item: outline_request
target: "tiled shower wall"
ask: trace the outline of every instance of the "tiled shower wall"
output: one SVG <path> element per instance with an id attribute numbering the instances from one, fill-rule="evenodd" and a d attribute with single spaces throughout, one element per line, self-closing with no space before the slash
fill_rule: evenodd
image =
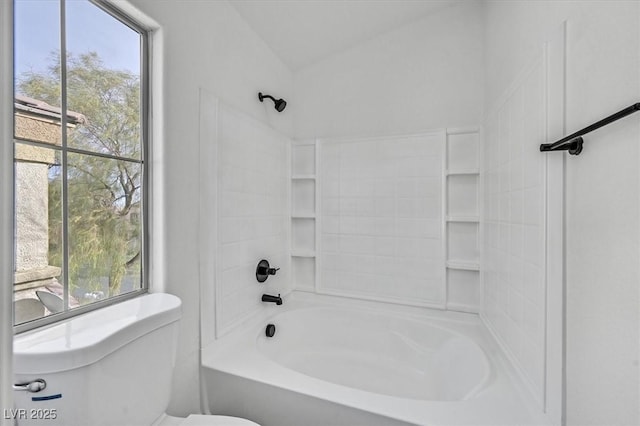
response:
<path id="1" fill-rule="evenodd" d="M 541 55 L 537 62 L 523 76 L 489 117 L 485 126 L 484 162 L 485 166 L 484 209 L 485 226 L 484 239 L 484 309 L 482 313 L 485 320 L 528 381 L 535 396 L 542 402 L 544 396 L 545 352 L 545 211 L 545 157 L 538 151 L 539 144 L 545 140 L 546 100 L 545 96 L 546 80 L 545 64 Z"/>
<path id="2" fill-rule="evenodd" d="M 441 306 L 445 303 L 444 251 L 442 229 L 442 191 L 444 131 L 427 135 L 350 141 L 321 141 L 320 152 L 321 249 L 320 283 L 322 292 L 412 304 Z"/>
<path id="3" fill-rule="evenodd" d="M 218 113 L 218 194 L 217 198 L 218 226 L 218 266 L 216 273 L 216 302 L 218 335 L 222 334 L 260 308 L 263 303 L 260 299 L 263 293 L 277 294 L 289 292 L 291 284 L 288 265 L 289 257 L 289 189 L 290 139 L 266 125 L 244 114 L 222 105 Z M 256 265 L 260 259 L 267 259 L 273 267 L 282 267 L 275 276 L 270 276 L 265 283 L 258 283 L 255 276 Z"/>

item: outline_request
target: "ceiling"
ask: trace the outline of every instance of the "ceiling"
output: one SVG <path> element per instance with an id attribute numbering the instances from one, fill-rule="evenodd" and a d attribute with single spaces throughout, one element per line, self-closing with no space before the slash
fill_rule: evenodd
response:
<path id="1" fill-rule="evenodd" d="M 402 26 L 455 3 L 461 0 L 230 0 L 230 3 L 254 30 L 293 72 L 370 39 L 378 35 Z"/>

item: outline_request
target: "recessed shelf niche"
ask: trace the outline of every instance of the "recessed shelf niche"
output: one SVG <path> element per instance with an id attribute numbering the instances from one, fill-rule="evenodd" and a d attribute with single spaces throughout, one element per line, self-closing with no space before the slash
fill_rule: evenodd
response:
<path id="1" fill-rule="evenodd" d="M 315 291 L 316 280 L 317 226 L 318 201 L 316 172 L 317 166 L 316 141 L 297 141 L 292 144 L 291 187 L 291 260 L 294 288 L 303 291 Z"/>
<path id="2" fill-rule="evenodd" d="M 451 260 L 463 260 L 477 263 L 479 260 L 478 227 L 478 223 L 462 222 L 453 222 L 448 224 L 447 230 L 448 248 L 447 257 Z"/>
<path id="3" fill-rule="evenodd" d="M 316 172 L 315 167 L 315 144 L 294 144 L 292 152 L 292 176 L 295 180 L 296 177 L 303 178 L 310 178 L 314 177 Z"/>
<path id="4" fill-rule="evenodd" d="M 447 129 L 445 185 L 446 207 L 445 225 L 447 253 L 446 269 L 447 291 L 447 309 L 468 312 L 478 312 L 480 301 L 480 249 L 479 242 L 481 222 L 479 201 L 480 197 L 480 141 L 478 129 Z"/>
<path id="5" fill-rule="evenodd" d="M 448 199 L 447 212 L 449 216 L 477 217 L 478 213 L 478 175 L 449 175 L 447 179 L 448 189 Z"/>
<path id="6" fill-rule="evenodd" d="M 315 180 L 311 179 L 292 179 L 292 217 L 314 217 L 316 212 L 315 205 Z"/>
<path id="7" fill-rule="evenodd" d="M 461 171 L 467 171 L 478 170 L 479 147 L 478 140 L 478 132 L 472 133 L 449 133 L 447 145 L 447 168 L 450 172 Z"/>
<path id="8" fill-rule="evenodd" d="M 471 270 L 447 269 L 448 295 L 448 299 L 447 308 L 467 312 L 478 312 L 480 297 L 480 291 L 479 272 Z"/>

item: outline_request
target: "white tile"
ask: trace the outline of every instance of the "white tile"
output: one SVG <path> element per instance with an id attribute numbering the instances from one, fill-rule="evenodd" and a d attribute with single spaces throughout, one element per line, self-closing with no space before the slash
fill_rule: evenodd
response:
<path id="1" fill-rule="evenodd" d="M 396 195 L 396 183 L 394 179 L 376 179 L 375 181 L 374 196 L 381 197 L 392 197 Z"/>
<path id="2" fill-rule="evenodd" d="M 333 234 L 323 234 L 321 243 L 323 252 L 328 253 L 326 252 L 333 253 L 340 251 L 340 241 L 341 237 L 337 235 Z"/>
<path id="3" fill-rule="evenodd" d="M 338 216 L 340 213 L 340 202 L 339 198 L 335 197 L 324 197 L 321 209 L 322 216 Z"/>
<path id="4" fill-rule="evenodd" d="M 499 226 L 499 230 L 498 247 L 497 247 L 500 251 L 507 252 L 509 247 L 510 237 L 509 232 L 511 227 L 506 223 L 501 223 Z"/>
<path id="5" fill-rule="evenodd" d="M 342 216 L 340 219 L 340 233 L 345 234 L 349 234 L 353 235 L 358 233 L 359 223 L 360 219 L 356 217 Z"/>
<path id="6" fill-rule="evenodd" d="M 231 243 L 223 244 L 221 248 L 222 269 L 227 269 L 239 266 L 244 259 L 245 249 L 245 244 L 241 242 L 237 242 L 235 243 Z"/>
<path id="7" fill-rule="evenodd" d="M 359 179 L 358 196 L 360 197 L 364 197 L 369 199 L 374 196 L 376 188 L 376 180 L 372 177 L 367 177 L 369 178 Z M 374 172 L 366 172 L 365 175 L 370 175 Z"/>
<path id="8" fill-rule="evenodd" d="M 395 220 L 392 218 L 375 218 L 375 222 L 376 236 L 395 236 Z"/>
<path id="9" fill-rule="evenodd" d="M 368 255 L 358 256 L 358 261 L 356 271 L 361 274 L 371 275 L 375 275 L 381 266 L 379 262 L 377 257 Z"/>
<path id="10" fill-rule="evenodd" d="M 375 237 L 375 245 L 376 255 L 381 256 L 395 256 L 396 250 L 396 244 L 398 243 L 397 239 L 389 237 Z"/>
<path id="11" fill-rule="evenodd" d="M 396 213 L 398 217 L 409 218 L 416 217 L 417 205 L 417 199 L 413 198 L 397 198 L 396 201 Z"/>
<path id="12" fill-rule="evenodd" d="M 395 198 L 374 198 L 374 216 L 379 217 L 395 217 Z"/>
<path id="13" fill-rule="evenodd" d="M 396 197 L 412 197 L 416 196 L 417 192 L 417 179 L 411 178 L 400 178 L 396 181 L 395 192 Z"/>
<path id="14" fill-rule="evenodd" d="M 526 375 L 531 381 L 538 395 L 542 394 L 544 383 L 544 361 L 545 357 L 544 352 L 541 347 L 526 339 L 523 343 L 523 353 L 521 359 L 521 363 Z"/>
<path id="15" fill-rule="evenodd" d="M 522 327 L 524 319 L 524 300 L 521 294 L 517 291 L 511 286 L 508 292 L 508 308 L 507 312 L 509 316 L 515 323 L 518 327 Z"/>
<path id="16" fill-rule="evenodd" d="M 524 265 L 524 286 L 523 293 L 527 299 L 537 306 L 541 307 L 544 306 L 545 286 L 544 278 L 542 270 L 540 266 L 525 262 Z"/>
<path id="17" fill-rule="evenodd" d="M 335 254 L 324 252 L 323 255 L 323 260 L 322 265 L 323 271 L 336 271 L 341 270 L 342 265 L 340 262 L 341 254 Z"/>
<path id="18" fill-rule="evenodd" d="M 375 215 L 375 199 L 368 197 L 370 198 L 358 198 L 356 201 L 357 206 L 356 210 L 356 214 L 359 216 L 370 217 Z"/>
<path id="19" fill-rule="evenodd" d="M 358 199 L 354 197 L 340 197 L 340 214 L 344 216 L 356 216 L 358 212 Z"/>
<path id="20" fill-rule="evenodd" d="M 415 191 L 413 196 L 417 197 L 436 198 L 439 196 L 442 190 L 441 186 L 441 182 L 440 178 L 425 177 L 423 178 L 415 178 Z"/>
<path id="21" fill-rule="evenodd" d="M 524 229 L 523 259 L 538 266 L 542 266 L 544 259 L 544 238 L 542 232 L 542 228 L 538 226 L 526 225 Z"/>
<path id="22" fill-rule="evenodd" d="M 242 289 L 249 286 L 254 286 L 257 282 L 255 278 L 255 265 L 251 263 L 223 271 L 221 275 L 221 292 L 224 298 L 225 297 Z"/>
<path id="23" fill-rule="evenodd" d="M 340 234 L 340 216 L 326 216 L 328 217 L 323 217 L 322 222 L 322 232 L 326 233 L 335 234 Z"/>
<path id="24" fill-rule="evenodd" d="M 510 219 L 510 197 L 508 192 L 504 192 L 499 195 L 499 220 L 507 223 Z"/>
<path id="25" fill-rule="evenodd" d="M 544 217 L 544 205 L 543 192 L 541 187 L 537 186 L 525 190 L 524 195 L 524 210 L 523 223 L 530 225 L 542 225 Z"/>
<path id="26" fill-rule="evenodd" d="M 510 233 L 509 252 L 518 258 L 523 258 L 523 236 L 524 232 L 523 230 L 523 226 L 516 222 L 510 226 Z"/>
<path id="27" fill-rule="evenodd" d="M 522 190 L 513 190 L 510 194 L 510 221 L 514 223 L 519 224 L 523 223 L 524 211 L 524 194 Z"/>
<path id="28" fill-rule="evenodd" d="M 333 178 L 335 175 L 335 173 L 330 175 L 331 177 L 326 179 L 321 179 L 322 183 L 322 195 L 324 198 L 331 197 L 340 197 L 340 180 Z"/>
<path id="29" fill-rule="evenodd" d="M 544 345 L 544 311 L 540 308 L 525 298 L 524 302 L 523 323 L 523 329 L 529 340 L 540 346 Z"/>
<path id="30" fill-rule="evenodd" d="M 359 196 L 359 181 L 356 179 L 346 179 L 341 181 L 340 188 L 340 193 L 341 197 L 355 197 Z"/>
<path id="31" fill-rule="evenodd" d="M 442 204 L 440 198 L 417 198 L 416 213 L 417 217 L 421 217 L 429 219 L 440 219 L 442 211 Z"/>

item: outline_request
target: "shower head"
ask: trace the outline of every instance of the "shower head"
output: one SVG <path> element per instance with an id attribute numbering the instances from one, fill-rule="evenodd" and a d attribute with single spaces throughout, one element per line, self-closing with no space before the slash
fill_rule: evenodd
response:
<path id="1" fill-rule="evenodd" d="M 263 103 L 264 98 L 268 98 L 272 100 L 274 103 L 275 108 L 278 112 L 282 112 L 286 107 L 287 103 L 284 99 L 276 99 L 273 97 L 269 95 L 263 95 L 262 92 L 259 92 L 258 97 L 261 103 L 262 101 Z"/>

